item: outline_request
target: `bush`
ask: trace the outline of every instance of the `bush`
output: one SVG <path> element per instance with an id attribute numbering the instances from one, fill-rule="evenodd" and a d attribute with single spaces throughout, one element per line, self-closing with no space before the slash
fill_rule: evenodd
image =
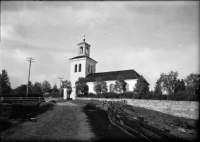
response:
<path id="1" fill-rule="evenodd" d="M 8 95 L 4 95 L 1 97 L 26 97 L 26 94 L 6 94 Z M 43 94 L 28 94 L 27 98 L 28 97 L 43 97 Z"/>
<path id="2" fill-rule="evenodd" d="M 152 98 L 150 99 L 155 100 L 166 100 L 167 99 L 167 95 L 163 95 L 162 93 L 158 93 L 158 94 L 153 93 Z"/>
<path id="3" fill-rule="evenodd" d="M 94 103 L 90 102 L 89 104 L 88 102 L 84 108 L 87 109 L 92 109 L 96 108 L 96 105 Z"/>
<path id="4" fill-rule="evenodd" d="M 181 91 L 177 92 L 176 94 L 164 95 L 161 93 L 157 93 L 157 94 L 151 91 L 152 92 L 150 92 L 143 94 L 142 94 L 131 92 L 117 93 L 111 92 L 99 94 L 88 93 L 88 95 L 80 95 L 77 97 L 82 97 L 99 98 L 124 98 L 131 99 L 129 98 L 140 99 L 159 100 L 167 100 L 184 101 L 198 101 L 198 95 L 196 94 L 192 94 L 187 92 Z"/>
<path id="5" fill-rule="evenodd" d="M 198 96 L 199 95 L 190 93 L 188 92 L 180 91 L 174 94 L 171 94 L 167 96 L 167 99 L 170 100 L 185 101 L 198 101 Z"/>
<path id="6" fill-rule="evenodd" d="M 134 97 L 134 93 L 132 92 L 118 93 L 111 92 L 107 93 L 101 93 L 97 94 L 89 93 L 87 95 L 81 94 L 83 95 L 78 95 L 78 97 L 84 97 L 99 98 L 133 98 Z"/>
<path id="7" fill-rule="evenodd" d="M 44 97 L 49 97 L 58 98 L 60 93 L 58 92 L 51 92 L 53 93 L 45 94 Z M 64 96 L 63 95 L 63 93 L 61 93 L 60 97 Z"/>

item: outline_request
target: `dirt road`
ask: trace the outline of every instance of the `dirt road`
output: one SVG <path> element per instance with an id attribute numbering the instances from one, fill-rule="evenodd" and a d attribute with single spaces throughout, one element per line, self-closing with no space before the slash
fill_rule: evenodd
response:
<path id="1" fill-rule="evenodd" d="M 28 121 L 26 122 L 11 128 L 1 133 L 2 140 L 5 141 L 9 140 L 10 141 L 16 140 L 23 141 L 41 141 L 46 140 L 44 141 L 51 140 L 63 140 L 68 141 L 66 140 L 75 141 L 87 141 L 91 140 L 95 137 L 93 133 L 91 132 L 90 127 L 87 121 L 87 117 L 83 112 L 81 108 L 78 104 L 76 104 L 69 102 L 63 102 L 61 103 L 57 103 L 52 110 L 48 110 L 48 111 L 38 116 L 36 122 L 30 122 Z"/>

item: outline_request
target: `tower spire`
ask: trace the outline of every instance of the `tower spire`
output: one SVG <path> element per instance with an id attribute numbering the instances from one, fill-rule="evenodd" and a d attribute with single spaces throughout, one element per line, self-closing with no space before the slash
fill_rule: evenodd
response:
<path id="1" fill-rule="evenodd" d="M 85 42 L 85 34 L 84 37 L 83 41 Z"/>

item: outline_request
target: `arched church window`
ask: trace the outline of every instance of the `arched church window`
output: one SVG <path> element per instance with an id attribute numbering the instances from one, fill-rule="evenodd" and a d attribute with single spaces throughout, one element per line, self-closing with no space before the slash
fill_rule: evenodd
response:
<path id="1" fill-rule="evenodd" d="M 92 67 L 91 65 L 91 74 L 93 72 Z"/>
<path id="2" fill-rule="evenodd" d="M 81 45 L 80 50 L 80 54 L 84 53 L 83 52 L 83 47 Z"/>
<path id="3" fill-rule="evenodd" d="M 114 84 L 111 83 L 109 87 L 110 91 L 110 92 L 114 92 Z"/>
<path id="4" fill-rule="evenodd" d="M 89 51 L 87 46 L 86 49 L 86 55 L 88 55 Z"/>
<path id="5" fill-rule="evenodd" d="M 77 63 L 75 66 L 75 72 L 77 72 Z"/>
<path id="6" fill-rule="evenodd" d="M 79 64 L 79 72 L 81 72 L 81 64 Z"/>
<path id="7" fill-rule="evenodd" d="M 129 84 L 127 82 L 125 88 L 126 90 L 124 91 L 128 92 L 129 90 Z"/>

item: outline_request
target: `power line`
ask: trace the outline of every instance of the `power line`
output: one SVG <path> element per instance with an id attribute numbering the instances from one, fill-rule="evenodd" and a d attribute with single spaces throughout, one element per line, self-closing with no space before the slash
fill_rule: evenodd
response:
<path id="1" fill-rule="evenodd" d="M 28 80 L 27 87 L 26 98 L 28 95 L 28 91 L 29 83 L 30 75 L 31 63 L 36 61 L 33 60 L 36 60 L 31 57 L 26 59 L 28 60 L 26 61 L 29 61 L 29 69 Z"/>
<path id="2" fill-rule="evenodd" d="M 60 78 L 60 88 L 59 97 L 60 99 L 61 93 L 61 80 L 65 78 L 58 77 L 59 80 Z"/>

